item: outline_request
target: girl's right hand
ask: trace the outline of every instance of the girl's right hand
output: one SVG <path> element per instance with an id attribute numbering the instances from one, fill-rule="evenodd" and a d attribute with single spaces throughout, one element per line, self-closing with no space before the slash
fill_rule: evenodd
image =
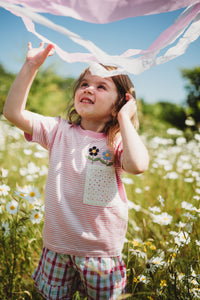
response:
<path id="1" fill-rule="evenodd" d="M 32 48 L 32 46 L 30 42 L 28 44 L 28 51 L 26 59 L 26 61 L 32 64 L 36 69 L 40 67 L 43 64 L 47 57 L 53 55 L 54 51 L 55 53 L 54 47 L 52 44 L 48 44 L 45 49 L 44 46 L 44 42 L 41 42 L 39 48 Z"/>

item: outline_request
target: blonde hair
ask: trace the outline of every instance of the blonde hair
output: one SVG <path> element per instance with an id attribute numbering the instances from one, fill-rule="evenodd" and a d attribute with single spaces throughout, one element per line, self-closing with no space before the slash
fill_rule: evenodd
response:
<path id="1" fill-rule="evenodd" d="M 125 94 L 128 93 L 132 95 L 136 99 L 135 89 L 128 75 L 121 74 L 111 77 L 117 89 L 118 95 L 118 99 L 113 107 L 111 116 L 111 120 L 107 122 L 104 128 L 103 132 L 107 135 L 108 144 L 113 150 L 113 145 L 116 139 L 120 133 L 120 128 L 119 123 L 117 117 L 118 113 L 122 107 L 127 102 L 125 99 Z M 67 111 L 67 118 L 70 124 L 74 124 L 81 125 L 81 116 L 77 112 L 74 106 L 74 99 L 76 92 L 80 85 L 84 77 L 89 70 L 89 66 L 81 73 L 79 77 L 76 81 L 74 85 L 72 102 L 70 102 Z M 139 127 L 139 122 L 137 114 L 137 110 L 134 116 L 131 121 L 137 131 Z M 108 71 L 116 69 L 116 67 L 102 65 Z"/>

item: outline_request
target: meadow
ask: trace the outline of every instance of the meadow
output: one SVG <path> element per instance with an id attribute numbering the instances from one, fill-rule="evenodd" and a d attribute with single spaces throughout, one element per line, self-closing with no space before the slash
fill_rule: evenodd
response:
<path id="1" fill-rule="evenodd" d="M 129 203 L 129 224 L 123 252 L 123 256 L 127 267 L 127 274 L 128 282 L 127 295 L 122 299 L 200 299 L 200 195 L 200 135 L 198 131 L 192 133 L 190 128 L 191 124 L 189 120 L 184 131 L 168 126 L 159 125 L 160 131 L 154 132 L 149 125 L 143 130 L 142 137 L 150 153 L 150 162 L 149 169 L 143 174 L 139 176 L 124 174 L 123 179 Z M 0 299 L 4 300 L 9 299 L 29 299 L 38 300 L 42 298 L 35 290 L 31 275 L 38 262 L 42 245 L 42 231 L 44 216 L 44 190 L 48 167 L 48 152 L 38 145 L 26 142 L 21 131 L 10 125 L 2 116 L 0 122 L 0 225 L 1 229 L 0 238 Z M 73 299 L 80 299 L 77 292 Z"/>

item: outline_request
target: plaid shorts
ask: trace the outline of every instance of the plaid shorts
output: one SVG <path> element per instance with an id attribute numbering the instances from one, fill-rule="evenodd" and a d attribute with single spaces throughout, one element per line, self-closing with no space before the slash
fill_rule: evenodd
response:
<path id="1" fill-rule="evenodd" d="M 52 300 L 63 300 L 72 299 L 73 294 L 77 291 L 79 291 L 81 296 L 87 297 L 87 299 L 98 299 L 113 300 L 117 299 L 120 295 L 125 293 L 126 283 L 126 268 L 121 256 L 113 257 L 82 257 L 56 253 L 44 247 L 43 248 L 38 267 L 35 270 L 32 276 L 35 282 L 35 285 L 40 293 L 47 299 Z"/>

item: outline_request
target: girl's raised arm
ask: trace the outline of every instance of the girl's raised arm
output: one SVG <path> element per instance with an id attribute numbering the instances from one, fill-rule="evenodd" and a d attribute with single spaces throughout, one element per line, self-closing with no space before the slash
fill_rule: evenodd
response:
<path id="1" fill-rule="evenodd" d="M 126 172 L 134 174 L 139 174 L 144 172 L 148 167 L 149 161 L 149 157 L 148 152 L 140 137 L 135 129 L 132 124 L 131 119 L 135 112 L 137 108 L 135 99 L 131 95 L 127 93 L 126 96 L 127 103 L 122 107 L 118 114 L 118 118 L 123 145 L 123 158 L 122 162 L 123 168 Z"/>
<path id="2" fill-rule="evenodd" d="M 28 43 L 28 51 L 25 63 L 16 78 L 9 92 L 4 106 L 3 113 L 5 117 L 13 124 L 25 132 L 31 135 L 33 131 L 32 126 L 32 113 L 26 110 L 25 109 L 27 99 L 30 88 L 39 68 L 44 62 L 48 56 L 53 54 L 53 49 L 54 49 L 53 45 L 49 44 L 44 49 L 44 43 L 41 43 L 39 48 L 32 48 L 31 43 Z"/>

